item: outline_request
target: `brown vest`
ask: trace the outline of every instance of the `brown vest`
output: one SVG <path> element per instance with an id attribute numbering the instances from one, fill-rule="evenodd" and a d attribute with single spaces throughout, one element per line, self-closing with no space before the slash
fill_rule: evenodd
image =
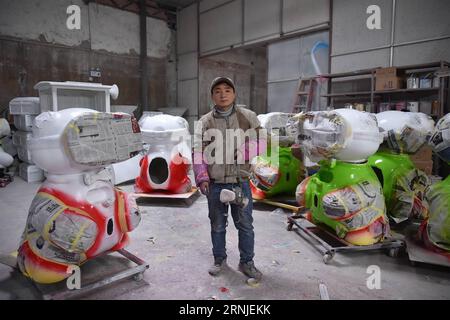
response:
<path id="1" fill-rule="evenodd" d="M 217 115 L 214 110 L 203 116 L 200 120 L 203 124 L 203 133 L 209 129 L 217 129 L 221 131 L 224 141 L 222 158 L 225 163 L 226 157 L 227 142 L 225 138 L 227 129 L 241 129 L 245 132 L 249 129 L 260 129 L 260 124 L 255 113 L 251 110 L 236 106 L 235 109 L 228 117 L 228 121 L 224 118 Z M 235 164 L 217 163 L 211 163 L 212 158 L 209 158 L 208 173 L 211 180 L 217 183 L 237 183 L 237 168 Z M 240 164 L 239 166 L 241 170 L 250 171 L 250 165 L 247 161 L 245 164 Z M 241 178 L 244 180 L 248 179 L 248 174 L 241 173 Z M 203 150 L 214 141 L 206 141 Z M 234 153 L 236 146 L 234 146 L 234 150 L 228 150 Z"/>

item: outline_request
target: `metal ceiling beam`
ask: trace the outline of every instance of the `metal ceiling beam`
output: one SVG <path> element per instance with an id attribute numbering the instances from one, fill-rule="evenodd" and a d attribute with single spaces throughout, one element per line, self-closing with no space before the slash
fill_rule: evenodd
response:
<path id="1" fill-rule="evenodd" d="M 143 1 L 145 9 L 145 14 L 150 17 L 165 21 L 171 29 L 176 29 L 176 14 L 177 8 L 170 5 L 166 5 L 163 1 L 145 0 L 147 1 Z M 121 10 L 132 12 L 140 15 L 140 0 L 82 0 L 87 5 L 90 3 L 95 3 L 112 7 Z"/>

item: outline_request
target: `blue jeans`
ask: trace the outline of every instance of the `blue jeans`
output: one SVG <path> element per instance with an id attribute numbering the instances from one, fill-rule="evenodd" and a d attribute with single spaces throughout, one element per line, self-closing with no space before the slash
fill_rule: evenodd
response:
<path id="1" fill-rule="evenodd" d="M 228 224 L 228 206 L 220 201 L 220 193 L 222 189 L 227 189 L 232 190 L 233 184 L 220 184 L 211 182 L 208 198 L 209 217 L 211 224 L 211 236 L 213 247 L 212 251 L 215 258 L 226 258 L 226 228 Z M 253 260 L 254 254 L 254 236 L 252 210 L 253 207 L 251 191 L 248 181 L 242 183 L 243 194 L 249 199 L 249 203 L 245 209 L 241 209 L 238 205 L 231 204 L 231 213 L 235 226 L 238 231 L 240 258 L 240 263 L 245 263 Z"/>

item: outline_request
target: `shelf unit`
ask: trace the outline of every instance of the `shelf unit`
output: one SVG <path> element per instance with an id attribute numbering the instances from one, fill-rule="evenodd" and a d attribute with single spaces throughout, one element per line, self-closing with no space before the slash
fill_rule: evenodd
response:
<path id="1" fill-rule="evenodd" d="M 328 93 L 320 96 L 327 98 L 327 105 L 332 107 L 337 99 L 348 101 L 370 102 L 371 110 L 366 110 L 372 112 L 378 112 L 375 108 L 375 102 L 408 101 L 418 100 L 418 98 L 423 98 L 427 96 L 431 96 L 436 97 L 432 100 L 437 100 L 439 104 L 439 109 L 437 114 L 429 114 L 436 118 L 442 117 L 447 109 L 446 105 L 448 98 L 449 63 L 445 61 L 438 62 L 397 67 L 397 69 L 403 72 L 407 76 L 413 74 L 419 74 L 434 73 L 439 75 L 439 86 L 428 88 L 408 88 L 389 90 L 375 91 L 376 71 L 379 68 L 374 68 L 350 72 L 320 75 L 319 78 L 326 78 L 328 81 Z M 370 90 L 334 92 L 333 88 L 333 84 L 337 84 L 332 79 L 339 79 L 353 81 L 366 80 L 370 80 Z"/>
<path id="2" fill-rule="evenodd" d="M 441 118 L 445 113 L 450 112 L 448 102 L 450 100 L 449 89 L 449 84 L 450 72 L 449 63 L 445 61 L 438 62 L 397 67 L 396 68 L 408 78 L 412 74 L 423 75 L 431 73 L 439 77 L 439 86 L 428 88 L 407 88 L 379 91 L 375 90 L 376 72 L 377 68 L 368 69 L 351 72 L 319 75 L 318 77 L 327 79 L 328 85 L 328 93 L 320 96 L 327 99 L 327 106 L 333 107 L 340 103 L 350 102 L 355 103 L 363 103 L 370 102 L 371 110 L 366 110 L 374 113 L 378 112 L 375 103 L 387 102 L 391 103 L 403 101 L 438 101 L 439 105 L 439 109 L 433 115 L 433 109 L 429 115 L 433 117 L 435 121 Z M 444 177 L 449 173 L 446 171 L 448 167 L 440 158 L 433 154 L 433 174 L 439 174 Z M 341 82 L 332 80 L 338 79 L 346 82 L 350 81 L 355 85 L 359 86 L 362 90 L 343 90 L 339 91 L 334 87 Z M 364 82 L 358 84 L 359 80 Z"/>

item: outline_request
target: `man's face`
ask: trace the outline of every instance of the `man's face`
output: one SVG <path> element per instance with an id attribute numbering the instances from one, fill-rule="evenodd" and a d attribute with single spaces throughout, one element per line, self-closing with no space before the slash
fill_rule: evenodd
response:
<path id="1" fill-rule="evenodd" d="M 234 102 L 236 96 L 234 91 L 232 87 L 225 83 L 221 83 L 213 88 L 212 96 L 213 102 L 214 100 L 215 105 L 222 109 L 226 109 L 229 106 Z"/>

